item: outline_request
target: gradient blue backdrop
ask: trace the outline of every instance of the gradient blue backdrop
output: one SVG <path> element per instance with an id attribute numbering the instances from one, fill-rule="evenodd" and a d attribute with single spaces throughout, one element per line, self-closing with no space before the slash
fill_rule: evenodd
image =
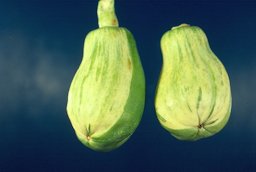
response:
<path id="1" fill-rule="evenodd" d="M 78 141 L 72 128 L 66 113 L 66 105 L 68 89 L 74 74 L 81 61 L 84 38 L 89 31 L 97 28 L 97 0 L 0 0 L 0 172 L 19 171 L 33 171 L 39 172 L 54 171 L 58 172 L 67 171 L 188 171 L 256 171 L 256 118 L 255 114 L 256 62 L 256 1 L 210 1 L 194 0 L 190 1 L 146 0 L 116 0 L 116 11 L 121 26 L 127 27 L 135 37 L 147 80 L 147 93 L 145 111 L 141 123 L 132 137 L 121 148 L 109 153 L 98 153 L 87 148 Z M 193 142 L 178 141 L 162 128 L 157 120 L 154 109 L 154 94 L 162 63 L 162 58 L 160 48 L 160 38 L 164 32 L 181 23 L 186 23 L 199 26 L 206 32 L 212 49 L 224 64 L 230 76 L 233 98 L 233 105 L 231 117 L 226 127 L 219 133 L 213 137 Z"/>

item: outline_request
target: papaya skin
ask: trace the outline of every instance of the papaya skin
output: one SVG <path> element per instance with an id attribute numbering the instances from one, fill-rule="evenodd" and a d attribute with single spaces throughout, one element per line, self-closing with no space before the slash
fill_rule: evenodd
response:
<path id="1" fill-rule="evenodd" d="M 100 28 L 92 31 L 85 37 L 84 50 L 82 61 L 72 81 L 69 92 L 67 107 L 67 112 L 78 139 L 86 146 L 93 150 L 103 152 L 108 152 L 118 148 L 129 139 L 139 124 L 143 114 L 145 99 L 145 81 L 144 72 L 142 67 L 134 38 L 130 31 L 122 27 L 118 27 L 118 22 L 115 14 L 108 13 L 114 10 L 113 3 L 107 0 L 99 1 L 98 11 L 99 23 Z M 100 10 L 107 10 L 109 18 L 102 18 L 105 11 L 99 11 Z M 116 22 L 112 23 L 108 21 L 114 18 Z M 99 6 L 102 5 L 111 5 L 103 8 Z M 104 1 L 104 4 L 100 3 Z"/>
<path id="2" fill-rule="evenodd" d="M 161 43 L 161 49 L 163 57 L 163 64 L 156 92 L 155 103 L 155 107 L 158 119 L 161 125 L 176 138 L 180 140 L 194 141 L 203 138 L 209 137 L 219 132 L 226 124 L 229 118 L 231 111 L 232 98 L 229 78 L 225 68 L 221 62 L 211 50 L 206 36 L 201 28 L 194 26 L 190 26 L 186 24 L 181 25 L 173 28 L 162 36 Z"/>

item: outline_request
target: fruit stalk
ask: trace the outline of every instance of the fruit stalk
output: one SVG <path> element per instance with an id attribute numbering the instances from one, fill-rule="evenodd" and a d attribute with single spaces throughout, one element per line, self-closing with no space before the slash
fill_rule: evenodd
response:
<path id="1" fill-rule="evenodd" d="M 99 0 L 98 5 L 97 13 L 98 17 L 98 24 L 100 28 L 105 27 L 118 27 L 119 25 L 117 17 L 115 13 L 114 0 Z"/>

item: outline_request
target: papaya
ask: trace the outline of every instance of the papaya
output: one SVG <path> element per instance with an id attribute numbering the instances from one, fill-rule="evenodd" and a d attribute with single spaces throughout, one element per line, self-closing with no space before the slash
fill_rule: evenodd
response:
<path id="1" fill-rule="evenodd" d="M 226 124 L 229 118 L 231 111 L 232 98 L 229 78 L 225 68 L 221 62 L 211 49 L 208 42 L 206 35 L 202 29 L 196 26 L 191 26 L 187 24 L 182 24 L 182 25 L 174 27 L 163 35 L 161 39 L 161 50 L 163 58 L 163 63 L 160 76 L 157 87 L 155 98 L 155 108 L 157 117 L 162 127 L 166 129 L 171 135 L 180 140 L 194 141 L 203 138 L 209 137 L 219 132 Z"/>
<path id="2" fill-rule="evenodd" d="M 99 0 L 98 5 L 98 14 L 99 28 L 88 33 L 85 39 L 83 56 L 82 61 L 71 83 L 68 95 L 67 108 L 68 116 L 79 140 L 86 146 L 93 150 L 97 151 L 106 152 L 111 151 L 119 147 L 126 142 L 136 129 L 141 119 L 143 113 L 145 100 L 145 78 L 144 73 L 134 38 L 129 30 L 119 26 L 114 7 L 114 0 Z"/>

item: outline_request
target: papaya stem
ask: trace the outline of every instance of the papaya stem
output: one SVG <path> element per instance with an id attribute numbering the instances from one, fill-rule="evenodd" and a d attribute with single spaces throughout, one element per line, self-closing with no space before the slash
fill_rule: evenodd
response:
<path id="1" fill-rule="evenodd" d="M 118 27 L 119 26 L 117 17 L 115 13 L 114 0 L 99 0 L 98 5 L 97 13 L 98 17 L 98 24 L 100 28 L 110 26 L 114 26 Z"/>

